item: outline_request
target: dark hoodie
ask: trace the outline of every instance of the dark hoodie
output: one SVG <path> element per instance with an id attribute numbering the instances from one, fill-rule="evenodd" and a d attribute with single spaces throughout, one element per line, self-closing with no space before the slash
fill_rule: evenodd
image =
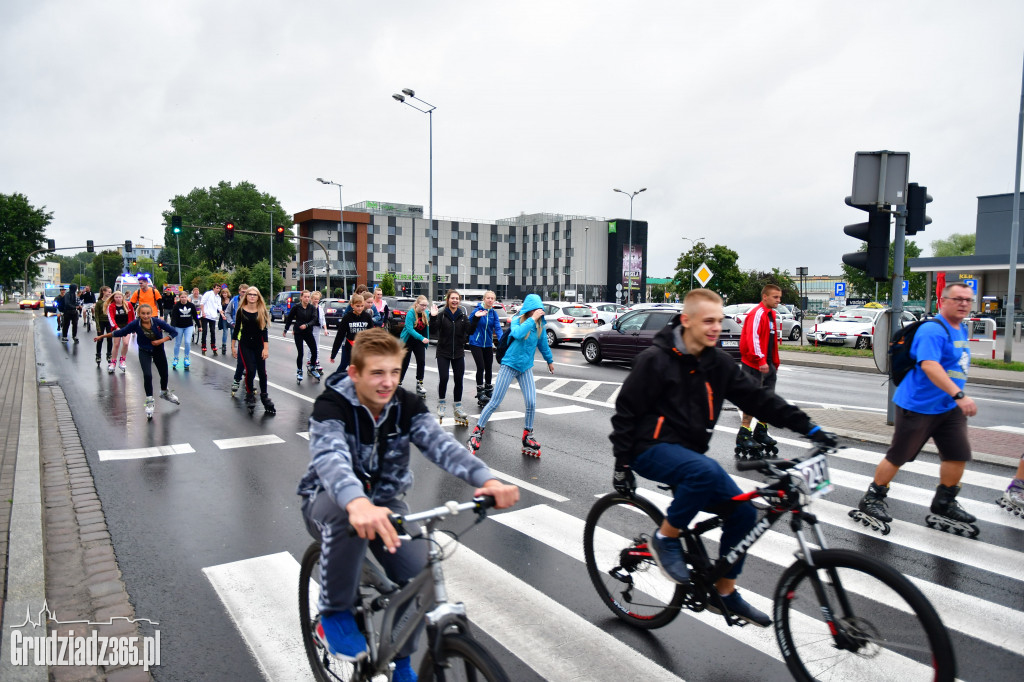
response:
<path id="1" fill-rule="evenodd" d="M 682 338 L 682 328 L 677 317 L 655 337 L 652 346 L 638 355 L 616 401 L 616 411 L 611 420 L 613 431 L 610 436 L 616 461 L 626 463 L 655 445 L 662 443 L 678 444 L 697 453 L 706 452 L 724 400 L 728 399 L 745 413 L 780 427 L 785 427 L 802 434 L 808 433 L 814 425 L 806 414 L 769 390 L 760 387 L 731 356 L 717 348 L 705 348 L 698 357 L 687 353 Z"/>

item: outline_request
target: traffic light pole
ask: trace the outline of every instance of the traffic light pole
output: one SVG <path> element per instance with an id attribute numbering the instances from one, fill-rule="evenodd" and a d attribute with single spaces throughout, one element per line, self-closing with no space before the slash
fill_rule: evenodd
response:
<path id="1" fill-rule="evenodd" d="M 904 278 L 905 236 L 907 211 L 905 205 L 898 205 L 895 211 L 896 219 L 895 223 L 894 256 L 893 274 L 891 284 L 891 298 L 892 302 L 890 314 L 890 339 L 899 331 L 903 310 L 903 296 L 902 291 Z M 895 383 L 891 378 L 891 366 L 890 369 L 890 380 L 888 384 L 887 419 L 886 423 L 890 425 L 894 424 L 894 405 L 893 400 L 895 389 Z"/>
<path id="2" fill-rule="evenodd" d="M 26 257 L 24 269 L 24 283 L 23 281 L 26 296 L 30 287 L 28 279 L 28 268 L 33 256 L 40 253 L 49 252 L 60 250 L 79 250 L 86 249 L 89 247 L 87 246 L 67 247 L 63 247 L 52 249 L 47 248 L 43 249 L 39 249 L 32 252 Z M 115 247 L 123 244 L 119 244 L 93 245 L 94 248 L 98 248 Z"/>

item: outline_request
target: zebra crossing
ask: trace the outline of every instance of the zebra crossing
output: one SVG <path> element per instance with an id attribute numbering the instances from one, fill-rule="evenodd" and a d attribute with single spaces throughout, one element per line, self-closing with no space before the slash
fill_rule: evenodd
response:
<path id="1" fill-rule="evenodd" d="M 922 524 L 938 465 L 923 461 L 909 464 L 890 498 L 920 512 L 916 520 L 908 516 L 894 522 L 891 535 L 879 536 L 847 517 L 850 502 L 866 488 L 867 472 L 879 459 L 878 453 L 848 447 L 829 459 L 836 499 L 816 500 L 811 510 L 822 521 L 828 539 L 864 537 L 884 559 L 890 552 L 907 558 L 899 567 L 933 604 L 948 628 L 957 650 L 960 680 L 992 679 L 996 670 L 1019 670 L 1024 642 L 1024 520 L 1007 514 L 993 503 L 1007 483 L 1001 476 L 969 471 L 963 482 L 971 496 L 963 504 L 978 517 L 984 531 L 977 540 L 930 530 Z M 444 563 L 450 599 L 465 602 L 472 622 L 542 679 L 606 680 L 610 679 L 695 680 L 687 666 L 666 667 L 660 659 L 641 651 L 607 615 L 580 614 L 578 608 L 539 590 L 523 577 L 520 564 L 543 552 L 563 557 L 557 568 L 571 574 L 584 597 L 598 603 L 584 567 L 582 538 L 586 509 L 608 490 L 550 490 L 495 470 L 496 477 L 523 488 L 522 502 L 509 510 L 492 511 L 489 522 L 503 528 L 502 543 L 518 547 L 506 561 L 487 556 L 465 544 L 452 544 L 451 558 Z M 294 604 L 298 565 L 296 558 L 285 552 L 204 568 L 204 573 L 268 680 L 311 679 L 304 658 Z M 719 616 L 684 611 L 678 621 L 652 635 L 666 646 L 695 627 L 710 628 L 719 639 L 722 653 L 738 647 L 775 665 L 782 659 L 772 629 L 728 627 Z M 782 523 L 751 547 L 750 558 L 773 568 L 770 580 L 753 581 L 743 588 L 745 598 L 762 611 L 771 612 L 771 587 L 782 569 L 792 564 L 796 543 Z M 897 658 L 886 663 L 894 678 L 920 679 L 921 668 L 911 660 Z M 663 509 L 671 502 L 665 493 L 642 483 L 639 492 Z M 847 586 L 860 597 L 884 603 L 884 595 L 872 594 L 869 588 L 854 581 Z M 758 482 L 742 476 L 733 476 L 740 488 L 751 489 Z M 807 448 L 807 442 L 783 439 L 779 441 L 789 447 Z M 706 534 L 711 545 L 717 544 L 719 532 Z M 954 582 L 944 578 L 953 573 L 960 577 Z"/>

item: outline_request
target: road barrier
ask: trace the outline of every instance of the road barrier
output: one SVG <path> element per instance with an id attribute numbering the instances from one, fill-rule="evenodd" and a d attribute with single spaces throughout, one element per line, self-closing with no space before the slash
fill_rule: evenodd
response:
<path id="1" fill-rule="evenodd" d="M 969 332 L 969 337 L 968 342 L 971 344 L 991 344 L 990 359 L 996 360 L 996 323 L 994 319 L 990 318 L 965 318 L 964 322 L 971 322 L 968 326 Z M 974 338 L 978 322 L 982 324 L 982 334 L 984 338 Z M 978 354 L 990 355 L 983 346 Z M 976 354 L 975 349 L 976 345 L 971 345 L 971 352 L 972 356 Z"/>

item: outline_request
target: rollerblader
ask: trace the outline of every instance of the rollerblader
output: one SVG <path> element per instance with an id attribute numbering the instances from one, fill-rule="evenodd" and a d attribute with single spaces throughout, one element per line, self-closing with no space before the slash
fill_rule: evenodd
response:
<path id="1" fill-rule="evenodd" d="M 1015 476 L 1001 498 L 996 503 L 1010 513 L 1019 516 L 1024 517 L 1024 456 L 1022 456 L 1017 468 Z"/>
<path id="2" fill-rule="evenodd" d="M 310 292 L 305 290 L 301 293 L 299 305 L 293 305 L 285 318 L 285 324 L 282 336 L 286 337 L 288 330 L 293 324 L 295 325 L 294 338 L 297 351 L 296 364 L 297 373 L 296 375 L 297 383 L 301 384 L 303 376 L 303 363 L 304 345 L 309 348 L 311 361 L 315 363 L 318 356 L 318 350 L 312 329 L 320 324 L 319 308 L 312 305 Z"/>
<path id="3" fill-rule="evenodd" d="M 351 349 L 357 334 L 373 327 L 373 314 L 366 309 L 367 304 L 362 295 L 357 293 L 352 295 L 347 312 L 342 316 L 332 348 L 330 361 L 333 365 L 340 348 L 341 352 L 340 366 L 334 373 L 344 373 L 349 364 Z"/>
<path id="4" fill-rule="evenodd" d="M 977 405 L 964 392 L 970 366 L 969 333 L 963 322 L 971 310 L 974 290 L 960 283 L 952 283 L 941 291 L 937 324 L 924 324 L 916 329 L 910 349 L 915 364 L 898 385 L 893 400 L 896 406 L 894 437 L 885 457 L 877 466 L 872 483 L 857 509 L 850 511 L 849 516 L 871 528 L 886 533 L 891 519 L 884 507 L 884 499 L 890 483 L 904 464 L 915 459 L 926 442 L 932 438 L 940 455 L 939 483 L 925 522 L 929 526 L 943 531 L 975 537 L 980 533 L 975 517 L 964 510 L 956 500 L 960 481 L 971 455 L 966 419 L 977 414 Z"/>
<path id="5" fill-rule="evenodd" d="M 674 498 L 659 529 L 651 529 L 651 550 L 662 572 L 672 581 L 686 586 L 691 580 L 679 534 L 701 510 L 720 512 L 724 504 L 742 492 L 723 467 L 705 454 L 723 403 L 726 399 L 757 417 L 806 435 L 820 445 L 835 446 L 836 437 L 816 426 L 804 412 L 777 396 L 716 346 L 724 317 L 721 299 L 714 291 L 696 288 L 685 296 L 683 312 L 656 335 L 651 347 L 639 354 L 617 397 L 611 440 L 615 459 L 613 486 L 622 495 L 635 495 L 634 471 L 644 477 L 674 487 Z M 725 608 L 736 617 L 764 628 L 772 624 L 771 618 L 748 603 L 735 588 L 742 566 L 742 560 L 714 584 L 721 601 L 709 604 L 709 610 Z M 727 556 L 755 526 L 759 516 L 754 506 L 748 502 L 735 505 L 723 520 L 719 553 Z"/>
<path id="6" fill-rule="evenodd" d="M 268 403 L 273 407 L 267 393 L 266 361 L 269 356 L 269 335 L 270 315 L 261 293 L 256 286 L 249 286 L 246 291 L 243 302 L 239 306 L 234 322 L 231 344 L 231 351 L 234 358 L 240 357 L 243 363 L 246 394 L 246 404 L 251 416 L 255 405 L 255 380 L 258 375 L 261 399 L 267 412 L 274 413 L 272 409 L 267 408 Z M 301 381 L 302 372 L 300 368 L 298 375 Z"/>
<path id="7" fill-rule="evenodd" d="M 207 334 L 209 333 L 213 354 L 217 354 L 216 340 L 217 336 L 217 323 L 221 318 L 222 314 L 220 290 L 222 284 L 215 284 L 212 289 L 204 293 L 200 300 L 199 311 L 201 327 L 201 352 L 205 356 L 208 349 Z"/>
<path id="8" fill-rule="evenodd" d="M 438 396 L 443 403 L 446 397 L 449 375 L 453 377 L 454 382 L 453 397 L 456 404 L 461 405 L 463 390 L 463 381 L 465 370 L 465 351 L 469 337 L 470 321 L 461 305 L 461 296 L 458 291 L 451 289 L 446 293 L 444 309 L 438 309 L 435 304 L 431 306 L 429 325 L 431 334 L 437 337 L 436 360 L 439 375 Z"/>
<path id="9" fill-rule="evenodd" d="M 461 402 L 455 402 L 454 405 L 453 416 L 457 426 L 468 426 L 468 415 L 462 408 Z"/>
<path id="10" fill-rule="evenodd" d="M 311 293 L 311 303 L 316 308 L 319 319 L 319 324 L 313 327 L 314 342 L 318 349 L 318 353 L 315 363 L 312 359 L 307 361 L 307 366 L 313 366 L 319 373 L 322 378 L 324 371 L 320 359 L 319 347 L 320 336 L 329 337 L 330 333 L 328 329 L 325 314 L 325 309 L 320 305 L 322 297 L 322 293 L 318 290 Z"/>
<path id="11" fill-rule="evenodd" d="M 416 357 L 416 393 L 421 399 L 427 397 L 423 385 L 425 366 L 425 351 L 429 344 L 429 318 L 427 312 L 429 305 L 427 297 L 422 295 L 417 297 L 412 307 L 405 315 L 405 323 L 401 332 L 400 337 L 404 343 L 407 352 L 403 358 L 400 382 L 404 381 L 404 377 L 409 367 L 412 357 Z"/>
<path id="12" fill-rule="evenodd" d="M 495 382 L 495 394 L 483 409 L 469 444 L 475 453 L 480 447 L 485 427 L 492 414 L 501 404 L 513 380 L 517 380 L 525 402 L 525 413 L 522 454 L 533 457 L 540 457 L 540 446 L 532 437 L 536 407 L 536 390 L 533 372 L 534 359 L 538 349 L 547 363 L 549 373 L 554 374 L 553 356 L 548 344 L 542 303 L 538 295 L 530 294 L 526 298 L 518 315 L 511 320 L 509 333 L 511 341 L 500 362 L 499 369 Z"/>
<path id="13" fill-rule="evenodd" d="M 781 301 L 782 289 L 774 284 L 766 284 L 762 290 L 760 303 L 749 311 L 743 321 L 740 344 L 741 366 L 764 387 L 774 392 L 777 378 L 777 369 L 780 363 L 778 349 L 781 336 L 781 329 L 775 312 Z M 777 442 L 767 434 L 767 425 L 758 422 L 752 433 L 750 427 L 752 418 L 749 414 L 741 413 L 741 427 L 737 436 L 735 454 L 737 459 L 758 459 L 778 454 Z"/>
<path id="14" fill-rule="evenodd" d="M 184 361 L 187 369 L 190 357 L 193 326 L 198 323 L 198 312 L 187 292 L 182 291 L 178 294 L 177 299 L 167 311 L 169 321 L 178 333 L 175 340 L 172 369 L 177 371 L 179 352 L 184 345 Z"/>
<path id="15" fill-rule="evenodd" d="M 107 312 L 112 296 L 112 290 L 107 286 L 102 286 L 99 290 L 98 297 L 93 311 L 96 324 L 96 333 L 101 334 L 106 333 L 111 331 L 110 323 Z M 105 339 L 106 345 L 106 360 L 108 373 L 111 373 L 110 365 L 112 349 L 112 338 Z M 102 365 L 101 359 L 103 340 L 96 343 L 96 360 L 98 365 Z"/>
<path id="16" fill-rule="evenodd" d="M 476 365 L 477 403 L 482 409 L 490 399 L 492 380 L 492 364 L 495 346 L 501 341 L 503 334 L 498 313 L 493 307 L 496 300 L 496 294 L 492 291 L 486 291 L 483 296 L 483 300 L 479 302 L 470 317 L 470 333 L 468 344 Z"/>
<path id="17" fill-rule="evenodd" d="M 247 284 L 241 283 L 238 288 L 238 294 L 232 298 L 227 310 L 228 318 L 232 326 L 232 335 L 234 335 L 234 327 L 237 318 L 238 310 L 246 301 L 245 293 L 249 288 Z M 244 374 L 244 363 L 240 353 L 236 360 L 236 364 L 233 379 L 234 383 L 241 384 Z"/>
<path id="18" fill-rule="evenodd" d="M 112 294 L 106 309 L 108 323 L 107 332 L 97 329 L 100 337 L 107 333 L 124 328 L 136 318 L 133 306 L 125 298 L 122 292 L 118 291 Z M 113 337 L 111 341 L 112 345 L 112 353 L 108 353 L 108 374 L 113 374 L 119 363 L 122 372 L 125 372 L 125 358 L 129 345 L 128 337 L 123 338 Z"/>

